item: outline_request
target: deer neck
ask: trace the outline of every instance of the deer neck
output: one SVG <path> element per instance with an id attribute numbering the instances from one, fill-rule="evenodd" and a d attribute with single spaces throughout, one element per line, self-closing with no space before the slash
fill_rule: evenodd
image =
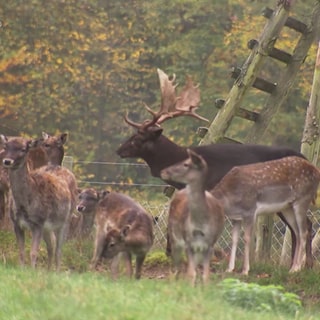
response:
<path id="1" fill-rule="evenodd" d="M 23 202 L 23 203 L 32 197 L 32 195 L 34 188 L 34 184 L 29 171 L 28 165 L 25 163 L 23 166 L 17 169 L 13 170 L 9 169 L 9 177 L 10 185 L 12 192 L 16 205 L 20 205 L 18 204 Z"/>
<path id="2" fill-rule="evenodd" d="M 193 223 L 197 225 L 202 225 L 206 223 L 208 215 L 209 208 L 208 207 L 206 196 L 206 192 L 205 190 L 204 183 L 199 181 L 199 182 L 187 185 L 186 190 L 188 201 L 188 205 L 190 214 L 190 218 L 191 218 Z"/>
<path id="3" fill-rule="evenodd" d="M 187 158 L 187 153 L 186 148 L 179 146 L 164 136 L 160 136 L 156 141 L 153 148 L 150 152 L 145 154 L 143 158 L 150 168 L 152 175 L 156 177 L 160 177 L 161 170 L 171 165 L 179 162 Z"/>

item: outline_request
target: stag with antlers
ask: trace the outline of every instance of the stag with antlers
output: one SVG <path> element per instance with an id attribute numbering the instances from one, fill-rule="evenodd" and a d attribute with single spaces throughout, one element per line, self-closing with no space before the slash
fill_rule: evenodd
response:
<path id="1" fill-rule="evenodd" d="M 129 119 L 128 115 L 125 116 L 125 122 L 134 128 L 138 131 L 121 145 L 117 151 L 118 155 L 123 158 L 142 158 L 148 165 L 154 177 L 160 177 L 160 172 L 165 168 L 182 161 L 188 158 L 187 147 L 183 147 L 176 144 L 167 138 L 162 134 L 163 130 L 160 125 L 170 119 L 182 116 L 190 116 L 202 120 L 207 120 L 196 113 L 200 102 L 200 91 L 199 87 L 194 85 L 191 79 L 187 78 L 186 86 L 177 97 L 176 92 L 175 76 L 170 79 L 162 70 L 158 69 L 161 93 L 161 104 L 158 112 L 153 111 L 148 106 L 144 106 L 152 116 L 152 119 L 147 119 L 141 123 L 137 123 Z M 296 156 L 305 158 L 301 153 L 286 147 L 267 146 L 263 145 L 233 144 L 211 144 L 209 145 L 193 146 L 189 148 L 197 153 L 204 158 L 208 166 L 208 172 L 205 185 L 207 190 L 213 189 L 229 170 L 236 166 L 278 159 L 289 156 Z M 306 248 L 306 265 L 312 268 L 313 262 L 311 250 L 311 241 L 312 225 L 310 220 L 308 220 L 309 232 Z M 178 189 L 183 189 L 185 185 L 166 178 L 165 182 Z M 294 253 L 296 245 L 296 236 L 290 225 L 288 225 L 291 231 L 292 239 L 292 257 Z M 167 253 L 170 254 L 170 239 L 168 239 L 167 248 Z M 282 220 L 287 223 L 285 217 L 280 213 L 278 213 Z"/>

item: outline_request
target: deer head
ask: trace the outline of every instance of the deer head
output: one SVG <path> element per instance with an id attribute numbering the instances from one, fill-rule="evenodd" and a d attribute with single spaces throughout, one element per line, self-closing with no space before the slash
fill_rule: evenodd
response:
<path id="1" fill-rule="evenodd" d="M 168 75 L 161 70 L 157 69 L 160 84 L 161 96 L 161 102 L 159 111 L 154 111 L 146 105 L 144 105 L 147 111 L 152 115 L 152 119 L 146 119 L 141 123 L 133 122 L 126 114 L 124 119 L 129 125 L 137 129 L 137 133 L 128 139 L 116 152 L 122 157 L 139 157 L 144 149 L 148 150 L 148 149 L 152 148 L 154 142 L 158 140 L 162 133 L 162 129 L 160 125 L 167 120 L 170 119 L 181 116 L 190 116 L 201 120 L 208 121 L 207 119 L 201 116 L 196 113 L 200 102 L 200 90 L 188 76 L 185 86 L 182 90 L 179 95 L 176 95 L 176 90 L 177 84 L 175 84 L 175 75 L 170 79 Z"/>

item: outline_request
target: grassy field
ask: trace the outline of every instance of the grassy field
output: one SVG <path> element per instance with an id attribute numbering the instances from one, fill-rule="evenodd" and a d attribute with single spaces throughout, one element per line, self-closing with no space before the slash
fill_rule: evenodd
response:
<path id="1" fill-rule="evenodd" d="M 320 319 L 320 272 L 318 268 L 311 270 L 306 270 L 292 275 L 287 273 L 287 269 L 264 264 L 254 264 L 249 277 L 242 277 L 236 274 L 231 276 L 223 272 L 225 267 L 224 262 L 212 264 L 214 271 L 210 285 L 206 287 L 191 287 L 183 281 L 176 282 L 164 277 L 157 277 L 157 272 L 161 273 L 163 269 L 168 269 L 168 260 L 162 252 L 154 252 L 147 259 L 145 270 L 153 270 L 153 279 L 149 279 L 150 274 L 144 273 L 142 280 L 138 281 L 122 278 L 115 281 L 110 279 L 107 272 L 88 272 L 88 266 L 92 253 L 92 241 L 69 241 L 64 247 L 63 270 L 59 273 L 47 271 L 45 267 L 46 254 L 44 248 L 40 252 L 39 267 L 36 271 L 26 267 L 22 268 L 18 266 L 15 240 L 11 232 L 0 231 L 1 254 L 0 271 L 0 319 L 12 320 L 45 319 L 51 320 L 104 319 L 133 319 L 172 319 L 176 320 L 209 319 L 222 320 L 235 319 L 240 320 L 263 319 L 290 319 L 313 320 Z M 281 285 L 285 291 L 298 295 L 303 306 L 294 312 L 288 312 L 272 307 L 264 311 L 258 312 L 248 307 L 248 301 L 254 301 L 262 292 L 262 300 L 270 294 L 264 289 L 253 287 L 248 292 L 241 287 L 225 292 L 220 284 L 228 277 L 239 278 L 242 283 L 256 284 L 263 288 Z M 274 295 L 276 305 L 284 296 Z M 226 301 L 233 295 L 238 300 L 234 303 Z"/>
<path id="2" fill-rule="evenodd" d="M 319 319 L 319 314 L 310 312 L 303 309 L 297 313 L 292 315 L 279 313 L 275 311 L 263 312 L 255 312 L 231 305 L 224 300 L 219 285 L 215 283 L 204 288 L 200 287 L 193 288 L 181 281 L 177 282 L 172 282 L 165 280 L 143 279 L 139 281 L 133 281 L 122 279 L 113 281 L 101 275 L 92 273 L 75 273 L 63 272 L 59 274 L 42 270 L 35 270 L 0 266 L 0 319 L 30 320 L 43 319 L 70 320 L 85 319 L 142 319 L 170 319 L 179 320 L 194 319 L 239 320 L 244 319 L 248 320 L 253 319 Z"/>

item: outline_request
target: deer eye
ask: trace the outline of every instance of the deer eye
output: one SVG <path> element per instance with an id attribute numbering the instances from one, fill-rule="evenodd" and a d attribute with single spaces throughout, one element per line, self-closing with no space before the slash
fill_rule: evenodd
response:
<path id="1" fill-rule="evenodd" d="M 183 165 L 186 169 L 187 167 L 188 169 L 189 165 L 188 163 L 184 163 Z"/>

